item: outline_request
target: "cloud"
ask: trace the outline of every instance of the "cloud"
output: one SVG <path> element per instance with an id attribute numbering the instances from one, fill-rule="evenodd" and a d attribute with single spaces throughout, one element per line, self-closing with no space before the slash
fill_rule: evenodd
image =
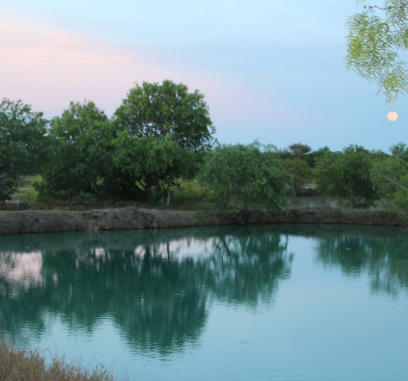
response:
<path id="1" fill-rule="evenodd" d="M 8 97 L 12 99 L 21 99 L 25 102 L 32 104 L 35 110 L 45 111 L 46 115 L 50 117 L 60 113 L 72 101 L 92 100 L 109 114 L 113 112 L 133 85 L 145 81 L 161 81 L 165 79 L 186 83 L 190 89 L 198 89 L 205 94 L 215 125 L 219 121 L 224 124 L 244 123 L 259 124 L 269 123 L 272 127 L 277 121 L 287 121 L 293 119 L 294 113 L 283 105 L 278 98 L 236 82 L 231 82 L 215 72 L 207 72 L 203 69 L 175 66 L 170 57 L 158 51 L 124 48 L 94 40 L 22 19 L 0 22 L 0 97 Z"/>

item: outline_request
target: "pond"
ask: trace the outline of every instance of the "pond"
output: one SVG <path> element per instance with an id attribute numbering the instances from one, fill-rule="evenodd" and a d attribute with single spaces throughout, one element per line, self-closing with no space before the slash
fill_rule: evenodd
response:
<path id="1" fill-rule="evenodd" d="M 404 381 L 408 379 L 408 235 L 400 229 L 346 226 L 271 225 L 267 226 L 234 227 L 8 236 L 0 237 L 0 336 L 18 346 L 38 349 L 48 359 L 56 355 L 89 368 L 102 364 L 119 380 L 158 381 L 189 380 L 255 381 L 259 380 L 340 381 Z"/>

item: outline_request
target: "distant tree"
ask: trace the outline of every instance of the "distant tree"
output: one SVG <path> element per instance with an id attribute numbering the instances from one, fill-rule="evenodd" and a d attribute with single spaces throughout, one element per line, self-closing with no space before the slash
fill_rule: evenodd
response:
<path id="1" fill-rule="evenodd" d="M 316 165 L 314 172 L 317 180 L 318 190 L 325 195 L 345 197 L 350 203 L 351 207 L 357 207 L 369 205 L 376 199 L 377 195 L 370 178 L 370 173 L 373 165 L 373 161 L 369 151 L 360 146 L 354 145 L 350 145 L 341 152 L 328 152 L 318 159 Z"/>
<path id="2" fill-rule="evenodd" d="M 304 159 L 306 155 L 310 153 L 312 149 L 311 148 L 310 146 L 301 144 L 302 143 L 296 143 L 289 146 L 289 152 L 291 152 L 294 158 L 300 159 Z"/>
<path id="3" fill-rule="evenodd" d="M 262 147 L 258 142 L 246 146 L 242 145 L 220 146 L 213 152 L 205 163 L 200 176 L 201 181 L 206 185 L 211 188 L 218 205 L 224 209 L 234 207 L 246 208 L 249 203 L 260 202 L 272 208 L 281 209 L 287 207 L 287 197 L 290 192 L 291 177 L 287 171 L 283 170 L 281 163 L 276 156 L 275 151 L 267 147 Z"/>
<path id="4" fill-rule="evenodd" d="M 371 179 L 381 198 L 391 203 L 404 217 L 408 218 L 408 147 L 404 144 L 400 143 L 392 147 L 392 156 L 380 159 L 374 164 Z"/>
<path id="5" fill-rule="evenodd" d="M 44 162 L 46 141 L 46 128 L 47 122 L 43 117 L 42 113 L 33 112 L 30 105 L 26 105 L 20 100 L 15 102 L 4 98 L 0 104 L 0 201 L 7 200 L 18 186 L 18 177 L 37 173 Z"/>
<path id="6" fill-rule="evenodd" d="M 293 185 L 295 191 L 299 191 L 300 187 L 311 179 L 312 175 L 311 169 L 309 165 L 306 160 L 292 159 L 287 159 L 282 161 L 283 168 L 291 174 L 293 179 Z"/>
<path id="7" fill-rule="evenodd" d="M 326 146 L 314 151 L 310 152 L 307 156 L 306 159 L 309 164 L 310 168 L 314 168 L 317 160 L 326 154 L 326 153 L 331 152 L 329 148 Z"/>
<path id="8" fill-rule="evenodd" d="M 113 163 L 111 158 L 112 144 L 114 135 L 107 116 L 92 101 L 81 103 L 71 102 L 69 108 L 64 111 L 61 116 L 55 118 L 51 121 L 50 136 L 52 143 L 49 150 L 51 158 L 42 171 L 43 182 L 38 185 L 41 198 L 73 199 L 82 193 L 89 194 L 98 198 L 105 197 L 109 186 L 110 177 L 112 177 Z"/>
<path id="9" fill-rule="evenodd" d="M 288 147 L 282 150 L 278 150 L 279 158 L 283 160 L 289 159 L 306 160 L 309 166 L 313 166 L 314 163 L 313 158 L 313 153 L 311 147 L 307 145 L 299 143 L 296 143 L 292 144 Z"/>
<path id="10" fill-rule="evenodd" d="M 351 17 L 348 21 L 347 48 L 346 66 L 361 76 L 378 84 L 379 90 L 385 94 L 388 101 L 392 100 L 402 93 L 406 93 L 408 89 L 408 71 L 404 56 L 408 47 L 408 0 L 396 0 L 366 1 L 361 1 L 363 8 L 361 12 Z"/>

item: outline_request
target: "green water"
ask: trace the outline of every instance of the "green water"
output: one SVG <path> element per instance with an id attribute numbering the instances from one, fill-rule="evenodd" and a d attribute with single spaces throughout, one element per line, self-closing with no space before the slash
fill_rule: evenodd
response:
<path id="1" fill-rule="evenodd" d="M 155 381 L 165 380 L 302 381 L 407 381 L 408 375 L 408 235 L 399 229 L 334 226 L 272 226 L 213 228 L 10 236 L 0 237 L 0 336 L 16 345 L 37 348 L 48 358 L 57 355 L 89 368 L 102 364 L 120 380 Z"/>

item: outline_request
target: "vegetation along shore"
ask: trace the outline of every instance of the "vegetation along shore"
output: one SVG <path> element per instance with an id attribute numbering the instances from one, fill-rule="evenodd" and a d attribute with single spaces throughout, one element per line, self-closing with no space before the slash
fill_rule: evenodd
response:
<path id="1" fill-rule="evenodd" d="M 0 105 L 0 207 L 0 234 L 68 231 L 128 229 L 239 223 L 336 223 L 401 225 L 408 214 L 408 148 L 403 142 L 390 148 L 390 152 L 370 151 L 361 146 L 351 145 L 340 151 L 331 151 L 327 146 L 313 151 L 309 145 L 295 143 L 284 149 L 261 143 L 226 145 L 219 144 L 214 137 L 215 130 L 203 95 L 197 90 L 192 92 L 184 85 L 167 80 L 160 83 L 144 83 L 131 89 L 111 118 L 92 102 L 72 103 L 61 115 L 49 120 L 20 101 L 3 100 Z M 307 191 L 326 197 L 337 197 L 343 200 L 342 208 L 300 208 L 291 206 L 288 199 L 301 196 Z M 53 205 L 64 205 L 66 210 L 81 207 L 84 211 L 54 210 Z M 148 205 L 153 209 L 127 207 L 129 205 Z M 13 205 L 27 211 L 8 211 Z M 46 211 L 32 211 L 41 208 L 50 209 Z M 127 206 L 118 210 L 117 205 Z"/>

